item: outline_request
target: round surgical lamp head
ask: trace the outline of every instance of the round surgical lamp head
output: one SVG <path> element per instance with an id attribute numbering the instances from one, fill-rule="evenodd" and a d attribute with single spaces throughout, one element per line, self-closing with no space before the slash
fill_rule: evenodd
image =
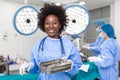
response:
<path id="1" fill-rule="evenodd" d="M 19 8 L 15 14 L 14 19 L 14 26 L 17 32 L 23 35 L 30 35 L 36 32 L 37 30 L 37 16 L 38 10 L 32 6 L 23 6 Z"/>
<path id="2" fill-rule="evenodd" d="M 67 16 L 68 20 L 68 23 L 66 28 L 65 31 L 67 34 L 73 36 L 82 34 L 88 27 L 90 22 L 90 17 L 89 12 L 85 7 L 78 4 L 72 4 L 68 5 L 64 7 L 66 11 L 66 13 L 68 17 Z"/>

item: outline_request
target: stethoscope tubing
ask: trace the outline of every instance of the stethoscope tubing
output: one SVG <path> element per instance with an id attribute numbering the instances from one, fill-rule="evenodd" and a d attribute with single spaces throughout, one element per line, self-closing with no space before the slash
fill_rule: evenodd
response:
<path id="1" fill-rule="evenodd" d="M 42 39 L 39 46 L 38 51 L 41 50 L 43 53 L 44 49 L 44 44 L 47 37 L 46 35 L 46 37 Z M 61 48 L 62 55 L 65 56 L 65 52 L 63 44 L 61 37 L 62 36 L 58 36 L 60 40 Z"/>

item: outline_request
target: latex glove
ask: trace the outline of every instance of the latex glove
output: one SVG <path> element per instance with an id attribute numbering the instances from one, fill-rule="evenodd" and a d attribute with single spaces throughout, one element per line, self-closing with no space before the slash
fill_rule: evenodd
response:
<path id="1" fill-rule="evenodd" d="M 28 73 L 30 69 L 34 67 L 34 64 L 31 62 L 27 63 L 22 64 L 22 65 L 19 70 L 21 75 L 25 74 L 27 70 Z"/>
<path id="2" fill-rule="evenodd" d="M 85 49 L 88 49 L 89 51 L 90 47 L 88 46 L 83 45 L 82 47 Z"/>
<path id="3" fill-rule="evenodd" d="M 87 46 L 89 46 L 91 44 L 83 42 L 82 41 L 82 45 Z"/>
<path id="4" fill-rule="evenodd" d="M 90 46 L 91 45 L 87 43 L 86 46 Z"/>
<path id="5" fill-rule="evenodd" d="M 88 57 L 88 61 L 93 62 L 97 60 L 97 57 L 93 56 L 92 57 Z"/>
<path id="6" fill-rule="evenodd" d="M 73 66 L 73 64 L 72 60 L 66 60 L 69 61 L 71 64 L 71 68 L 68 70 L 64 71 L 67 72 L 69 71 L 72 70 Z"/>
<path id="7" fill-rule="evenodd" d="M 102 63 L 103 59 L 98 56 L 99 57 L 91 56 L 93 57 L 88 57 L 88 61 L 92 62 L 99 61 L 100 62 L 101 61 Z M 103 55 L 102 57 L 104 57 Z"/>
<path id="8" fill-rule="evenodd" d="M 80 51 L 80 55 L 83 57 L 86 57 L 87 59 L 87 56 L 81 52 Z"/>

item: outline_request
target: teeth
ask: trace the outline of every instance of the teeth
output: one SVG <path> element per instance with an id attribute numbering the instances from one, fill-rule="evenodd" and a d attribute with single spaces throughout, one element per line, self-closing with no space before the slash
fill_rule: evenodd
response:
<path id="1" fill-rule="evenodd" d="M 49 30 L 49 32 L 54 32 L 54 30 Z"/>

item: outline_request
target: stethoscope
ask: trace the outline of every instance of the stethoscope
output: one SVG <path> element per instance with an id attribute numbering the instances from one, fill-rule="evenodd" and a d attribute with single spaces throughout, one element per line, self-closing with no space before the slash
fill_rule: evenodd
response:
<path id="1" fill-rule="evenodd" d="M 60 35 L 58 35 L 59 39 L 60 39 L 61 49 L 62 55 L 62 59 L 66 60 L 66 57 L 64 48 L 62 40 Z M 44 48 L 44 44 L 47 37 L 46 35 L 46 37 L 42 39 L 39 46 L 38 51 L 41 50 L 41 53 L 39 54 L 43 54 Z"/>
<path id="2" fill-rule="evenodd" d="M 64 48 L 63 43 L 61 38 L 62 37 L 58 35 L 58 36 L 60 40 L 61 47 L 62 57 L 63 60 L 66 60 L 66 57 Z M 41 40 L 38 50 L 42 50 L 40 52 L 40 54 L 43 55 L 44 48 L 44 44 L 47 37 L 47 36 Z M 46 73 L 42 72 L 44 73 L 39 74 L 42 75 L 46 75 Z M 43 61 L 45 59 L 41 60 Z M 43 58 L 42 56 L 40 57 Z M 40 69 L 39 71 L 41 71 Z M 48 76 L 47 78 L 49 78 Z"/>

